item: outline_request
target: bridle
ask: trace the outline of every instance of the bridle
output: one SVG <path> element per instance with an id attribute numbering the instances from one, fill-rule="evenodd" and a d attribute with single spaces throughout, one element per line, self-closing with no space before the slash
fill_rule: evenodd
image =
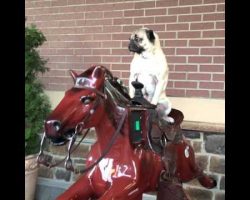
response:
<path id="1" fill-rule="evenodd" d="M 77 135 L 81 133 L 83 131 L 84 125 L 90 117 L 94 112 L 99 104 L 101 98 L 97 98 L 94 102 L 92 109 L 90 109 L 88 113 L 82 121 L 78 123 L 75 127 L 74 134 L 69 138 L 66 139 L 70 141 L 69 142 L 67 150 L 68 151 L 67 156 L 63 159 L 53 164 L 53 163 L 49 162 L 46 156 L 43 152 L 46 136 L 46 132 L 43 133 L 42 139 L 40 145 L 40 151 L 37 157 L 37 162 L 46 166 L 50 168 L 57 166 L 63 162 L 64 160 L 65 162 L 65 167 L 66 169 L 75 173 L 84 173 L 90 170 L 102 160 L 107 154 L 111 148 L 120 132 L 126 118 L 127 114 L 126 110 L 121 117 L 120 121 L 117 128 L 113 134 L 111 139 L 99 158 L 93 163 L 86 168 L 82 169 L 75 169 L 72 162 L 71 155 L 77 148 L 86 136 L 88 133 L 90 129 L 87 129 L 78 143 L 74 148 L 72 148 L 76 140 Z M 106 100 L 108 96 L 104 93 L 100 91 L 95 88 L 82 86 L 81 89 L 91 90 L 95 93 L 100 97 Z"/>

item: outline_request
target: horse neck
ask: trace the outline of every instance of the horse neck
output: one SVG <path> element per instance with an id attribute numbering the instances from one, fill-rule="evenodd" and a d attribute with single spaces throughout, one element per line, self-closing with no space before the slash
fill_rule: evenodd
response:
<path id="1" fill-rule="evenodd" d="M 116 130 L 116 129 L 112 122 L 109 118 L 107 113 L 106 112 L 102 118 L 101 122 L 95 127 L 97 138 L 97 142 L 100 146 L 102 150 L 108 145 L 110 141 Z M 115 142 L 116 143 L 119 139 L 119 142 L 126 143 L 128 143 L 129 142 L 128 137 L 118 137 Z M 126 119 L 125 121 L 125 129 L 126 127 Z M 126 134 L 128 133 L 123 133 Z M 124 131 L 124 128 L 123 129 Z"/>

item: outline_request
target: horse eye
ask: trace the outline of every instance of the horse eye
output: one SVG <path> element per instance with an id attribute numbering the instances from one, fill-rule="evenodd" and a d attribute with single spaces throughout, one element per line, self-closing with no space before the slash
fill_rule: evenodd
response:
<path id="1" fill-rule="evenodd" d="M 93 101 L 94 98 L 90 96 L 82 96 L 80 99 L 81 102 L 86 105 L 88 104 L 92 101 Z"/>

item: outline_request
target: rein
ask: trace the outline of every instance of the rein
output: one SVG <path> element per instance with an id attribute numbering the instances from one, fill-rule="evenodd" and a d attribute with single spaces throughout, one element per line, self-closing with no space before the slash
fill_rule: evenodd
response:
<path id="1" fill-rule="evenodd" d="M 64 160 L 65 162 L 65 166 L 66 170 L 69 170 L 75 173 L 85 173 L 90 170 L 102 160 L 107 154 L 110 150 L 120 132 L 126 118 L 127 114 L 128 113 L 124 112 L 119 123 L 117 128 L 113 134 L 113 135 L 109 143 L 106 147 L 102 153 L 102 154 L 96 161 L 86 168 L 84 169 L 78 170 L 80 169 L 74 169 L 73 164 L 71 158 L 71 154 L 75 151 L 86 136 L 88 133 L 90 129 L 87 129 L 83 135 L 83 136 L 73 150 L 72 147 L 74 145 L 77 135 L 78 134 L 82 132 L 84 124 L 94 112 L 99 102 L 97 99 L 94 103 L 93 108 L 92 108 L 84 119 L 76 125 L 75 130 L 73 136 L 68 140 L 70 141 L 68 147 L 68 155 L 63 159 L 53 164 L 46 160 L 46 157 L 43 152 L 44 145 L 46 137 L 46 133 L 44 132 L 41 142 L 40 147 L 40 151 L 37 158 L 37 162 L 46 166 L 50 168 L 57 166 L 63 162 Z M 105 99 L 107 99 L 107 95 L 94 88 L 88 87 L 81 87 L 82 89 L 86 89 L 91 90 L 101 97 Z"/>

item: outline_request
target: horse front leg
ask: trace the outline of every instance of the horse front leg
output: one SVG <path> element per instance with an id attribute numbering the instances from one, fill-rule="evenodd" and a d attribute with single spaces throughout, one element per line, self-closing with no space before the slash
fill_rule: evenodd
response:
<path id="1" fill-rule="evenodd" d="M 55 199 L 57 200 L 88 200 L 94 193 L 91 187 L 91 184 L 87 176 L 85 175 L 84 175 L 81 177 L 71 186 L 62 194 Z"/>

